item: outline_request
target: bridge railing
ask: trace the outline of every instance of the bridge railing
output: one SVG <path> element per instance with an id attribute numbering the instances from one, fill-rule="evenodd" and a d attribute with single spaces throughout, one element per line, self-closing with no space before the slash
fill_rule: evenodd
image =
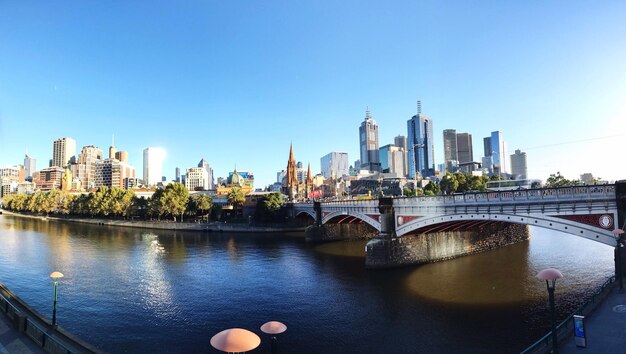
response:
<path id="1" fill-rule="evenodd" d="M 592 186 L 582 186 L 520 190 L 479 192 L 438 196 L 429 196 L 403 197 L 397 198 L 396 204 L 412 204 L 416 202 L 421 203 L 468 204 L 490 202 L 517 201 L 523 202 L 530 201 L 570 200 L 574 199 L 589 200 L 602 199 L 614 197 L 615 193 L 615 185 L 596 185 Z"/>
<path id="2" fill-rule="evenodd" d="M 614 197 L 615 193 L 615 185 L 611 184 L 605 185 L 593 185 L 565 187 L 499 191 L 477 192 L 462 193 L 449 195 L 423 196 L 407 197 L 394 197 L 394 203 L 399 205 L 406 204 L 423 203 L 450 204 L 468 204 L 489 202 L 532 201 L 570 200 L 574 199 L 589 200 L 602 199 Z M 342 199 L 340 200 L 322 201 L 322 204 L 328 206 L 342 206 L 375 207 L 378 205 L 378 199 L 364 200 Z"/>

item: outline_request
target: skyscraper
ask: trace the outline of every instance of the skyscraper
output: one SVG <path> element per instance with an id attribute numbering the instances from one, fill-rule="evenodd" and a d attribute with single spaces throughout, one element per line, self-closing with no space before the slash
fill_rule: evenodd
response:
<path id="1" fill-rule="evenodd" d="M 321 166 L 321 172 L 324 178 L 341 177 L 345 175 L 349 175 L 349 165 L 348 154 L 344 152 L 332 152 L 320 158 Z"/>
<path id="2" fill-rule="evenodd" d="M 403 148 L 404 165 L 403 176 L 404 177 L 406 177 L 408 173 L 408 154 L 407 141 L 407 137 L 402 135 L 399 135 L 394 138 L 394 144 L 395 146 Z"/>
<path id="3" fill-rule="evenodd" d="M 503 134 L 499 131 L 492 131 L 490 139 L 491 153 L 492 169 L 493 173 L 497 174 L 504 173 L 508 173 L 508 157 L 506 149 L 506 144 L 503 138 Z"/>
<path id="4" fill-rule="evenodd" d="M 419 173 L 423 177 L 433 176 L 435 171 L 434 152 L 433 129 L 432 120 L 421 113 L 421 108 L 418 102 L 418 113 L 407 121 L 408 139 L 409 154 L 408 158 L 409 162 L 408 174 L 409 178 L 415 178 Z"/>
<path id="5" fill-rule="evenodd" d="M 166 153 L 164 149 L 160 148 L 153 147 L 149 147 L 143 150 L 143 179 L 145 184 L 149 185 L 155 185 L 162 180 L 162 170 L 163 161 L 165 158 Z"/>
<path id="6" fill-rule="evenodd" d="M 457 145 L 458 159 L 459 163 L 468 163 L 473 161 L 473 154 L 472 135 L 468 133 L 457 133 Z"/>
<path id="7" fill-rule="evenodd" d="M 378 134 L 378 128 L 377 124 L 372 117 L 369 110 L 367 108 L 365 118 L 359 129 L 360 153 L 361 168 L 371 171 L 380 171 L 379 151 Z"/>
<path id="8" fill-rule="evenodd" d="M 31 157 L 27 154 L 25 154 L 24 162 L 25 172 L 25 177 L 33 177 L 33 174 L 36 170 L 36 159 L 35 159 Z"/>
<path id="9" fill-rule="evenodd" d="M 511 174 L 517 179 L 527 179 L 527 160 L 526 153 L 521 151 L 517 149 L 514 154 L 510 155 L 511 161 Z"/>
<path id="10" fill-rule="evenodd" d="M 455 129 L 447 129 L 443 131 L 444 157 L 444 162 L 447 172 L 455 172 L 459 159 L 458 160 L 457 139 L 457 134 Z"/>
<path id="11" fill-rule="evenodd" d="M 64 167 L 71 163 L 74 163 L 76 159 L 76 142 L 74 139 L 67 137 L 62 138 L 58 139 L 53 142 L 53 153 L 52 166 L 59 167 Z"/>
<path id="12" fill-rule="evenodd" d="M 205 169 L 207 173 L 206 177 L 208 182 L 206 187 L 204 188 L 207 189 L 212 189 L 214 188 L 213 177 L 213 170 L 208 162 L 203 158 L 199 162 L 197 167 L 201 167 Z"/>

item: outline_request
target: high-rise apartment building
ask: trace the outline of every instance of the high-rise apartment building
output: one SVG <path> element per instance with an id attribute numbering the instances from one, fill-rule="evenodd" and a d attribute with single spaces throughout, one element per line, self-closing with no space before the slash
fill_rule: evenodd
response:
<path id="1" fill-rule="evenodd" d="M 67 137 L 66 137 L 55 140 L 53 143 L 53 152 L 52 167 L 64 167 L 71 163 L 74 163 L 76 159 L 76 142 L 74 139 Z"/>
<path id="2" fill-rule="evenodd" d="M 144 184 L 151 186 L 155 185 L 162 181 L 163 164 L 166 154 L 165 150 L 161 148 L 153 147 L 149 147 L 143 150 L 143 176 Z"/>
<path id="3" fill-rule="evenodd" d="M 205 189 L 209 190 L 210 189 L 214 189 L 214 183 L 213 170 L 208 162 L 203 158 L 202 158 L 198 164 L 197 167 L 199 167 L 204 168 L 207 172 L 207 179 L 208 183 Z"/>
<path id="4" fill-rule="evenodd" d="M 411 118 L 407 122 L 409 155 L 408 157 L 409 163 L 408 174 L 409 178 L 415 178 L 418 174 L 424 177 L 433 176 L 435 171 L 434 152 L 433 125 L 432 120 L 421 113 L 421 109 L 418 109 L 418 113 Z"/>
<path id="5" fill-rule="evenodd" d="M 360 153 L 360 160 L 361 164 L 360 168 L 369 170 L 370 171 L 380 171 L 379 151 L 378 134 L 378 128 L 377 124 L 372 117 L 369 110 L 366 110 L 365 120 L 362 123 L 359 129 Z"/>
<path id="6" fill-rule="evenodd" d="M 332 152 L 320 158 L 321 168 L 321 173 L 325 178 L 338 177 L 349 175 L 349 165 L 348 154 L 344 152 Z"/>
<path id="7" fill-rule="evenodd" d="M 198 189 L 205 190 L 209 190 L 209 173 L 204 167 L 200 166 L 186 169 L 186 175 L 185 186 L 189 191 L 193 191 Z"/>
<path id="8" fill-rule="evenodd" d="M 406 177 L 408 173 L 408 152 L 407 141 L 407 137 L 402 135 L 399 135 L 394 138 L 394 144 L 395 146 L 403 148 L 404 152 L 403 151 L 404 161 L 404 166 L 403 177 Z"/>
<path id="9" fill-rule="evenodd" d="M 25 172 L 25 176 L 26 178 L 31 177 L 32 179 L 33 175 L 33 174 L 36 170 L 36 159 L 35 159 L 31 157 L 27 154 L 25 154 L 24 162 Z"/>
<path id="10" fill-rule="evenodd" d="M 380 157 L 381 168 L 381 172 L 386 173 L 395 173 L 398 177 L 402 177 L 405 169 L 404 164 L 404 149 L 400 147 L 390 144 L 384 146 L 379 149 Z"/>
<path id="11" fill-rule="evenodd" d="M 76 164 L 71 164 L 70 169 L 74 177 L 80 180 L 82 188 L 89 190 L 96 187 L 96 162 L 103 159 L 103 153 L 102 149 L 92 145 L 82 147 Z"/>
<path id="12" fill-rule="evenodd" d="M 458 158 L 459 164 L 473 162 L 473 154 L 472 135 L 468 133 L 459 133 L 456 135 L 457 139 L 457 148 Z"/>
<path id="13" fill-rule="evenodd" d="M 175 169 L 175 182 L 180 183 L 181 183 L 181 178 L 180 169 L 181 168 L 177 167 Z"/>
<path id="14" fill-rule="evenodd" d="M 511 163 L 511 173 L 515 179 L 527 179 L 527 157 L 525 152 L 521 152 L 518 148 L 514 154 L 510 155 Z"/>

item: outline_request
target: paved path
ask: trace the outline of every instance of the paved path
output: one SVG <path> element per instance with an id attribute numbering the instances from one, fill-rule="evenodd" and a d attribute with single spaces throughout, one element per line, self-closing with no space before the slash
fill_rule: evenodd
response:
<path id="1" fill-rule="evenodd" d="M 626 353 L 626 291 L 620 293 L 617 283 L 607 297 L 592 313 L 585 318 L 585 327 L 587 343 L 587 348 L 576 347 L 575 343 L 575 339 L 573 335 L 560 345 L 559 353 L 564 354 L 589 354 Z"/>
<path id="2" fill-rule="evenodd" d="M 20 354 L 43 353 L 45 352 L 25 335 L 14 330 L 10 320 L 5 314 L 0 312 L 0 354 Z"/>

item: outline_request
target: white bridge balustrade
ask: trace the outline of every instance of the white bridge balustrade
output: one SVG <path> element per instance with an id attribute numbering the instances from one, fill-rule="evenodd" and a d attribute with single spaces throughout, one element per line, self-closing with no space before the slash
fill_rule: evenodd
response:
<path id="1" fill-rule="evenodd" d="M 393 225 L 388 225 L 387 230 L 393 229 L 392 237 L 400 237 L 404 235 L 444 229 L 451 226 L 474 225 L 481 222 L 503 222 L 532 225 L 564 232 L 613 246 L 617 245 L 612 230 L 621 226 L 618 223 L 624 212 L 623 201 L 626 196 L 616 194 L 616 184 L 584 186 L 491 192 L 485 192 L 432 196 L 382 198 L 391 201 L 392 208 L 385 209 L 394 216 L 383 220 L 393 220 Z M 350 222 L 361 220 L 381 232 L 381 209 L 378 200 L 337 200 L 312 203 L 296 203 L 292 205 L 294 217 L 305 212 L 320 224 Z M 622 187 L 626 186 L 626 182 L 620 182 Z"/>

